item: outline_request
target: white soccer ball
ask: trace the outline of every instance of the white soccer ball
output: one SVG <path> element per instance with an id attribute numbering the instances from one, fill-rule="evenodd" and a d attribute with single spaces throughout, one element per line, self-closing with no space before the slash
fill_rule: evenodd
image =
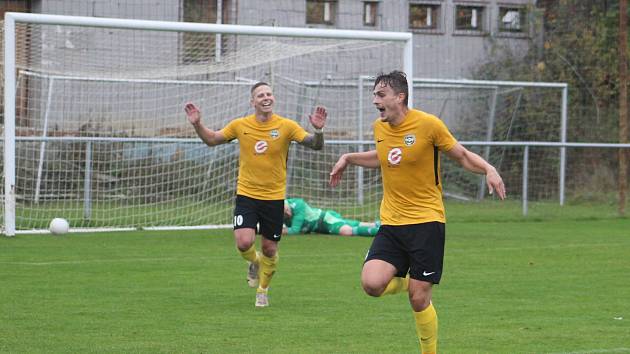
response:
<path id="1" fill-rule="evenodd" d="M 69 224 L 67 220 L 63 218 L 55 218 L 50 222 L 49 229 L 52 234 L 58 234 L 56 235 L 68 233 L 69 229 Z"/>

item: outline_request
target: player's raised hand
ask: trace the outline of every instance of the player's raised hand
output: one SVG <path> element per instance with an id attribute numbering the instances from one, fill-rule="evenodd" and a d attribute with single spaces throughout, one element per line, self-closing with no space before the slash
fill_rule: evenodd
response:
<path id="1" fill-rule="evenodd" d="M 309 119 L 313 127 L 317 129 L 320 129 L 324 127 L 326 122 L 327 117 L 327 113 L 326 108 L 321 106 L 317 106 L 314 111 L 313 114 L 309 115 Z"/>
<path id="2" fill-rule="evenodd" d="M 503 180 L 495 169 L 486 175 L 486 182 L 489 190 L 489 194 L 493 194 L 495 190 L 498 196 L 502 201 L 506 196 L 506 192 Z"/>
<path id="3" fill-rule="evenodd" d="M 201 115 L 200 111 L 197 106 L 190 102 L 188 102 L 187 104 L 186 102 L 184 109 L 186 113 L 188 121 L 193 125 L 197 125 L 200 123 L 201 119 Z"/>
<path id="4" fill-rule="evenodd" d="M 333 187 L 337 186 L 341 180 L 343 173 L 346 168 L 348 164 L 348 163 L 344 155 L 342 155 L 333 167 L 331 172 L 330 173 L 329 186 Z"/>

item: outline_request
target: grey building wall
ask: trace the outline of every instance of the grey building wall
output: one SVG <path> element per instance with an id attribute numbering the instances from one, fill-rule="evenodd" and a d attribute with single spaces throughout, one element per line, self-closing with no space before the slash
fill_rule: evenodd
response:
<path id="1" fill-rule="evenodd" d="M 414 76 L 436 78 L 468 78 L 476 66 L 488 60 L 493 46 L 504 47 L 517 54 L 527 51 L 530 36 L 501 35 L 498 31 L 498 7 L 513 5 L 534 5 L 534 0 L 483 0 L 469 1 L 447 0 L 437 1 L 433 0 L 379 0 L 377 26 L 367 26 L 363 24 L 363 1 L 355 0 L 339 0 L 337 4 L 337 13 L 334 25 L 306 25 L 306 1 L 284 0 L 257 1 L 253 0 L 240 0 L 238 4 L 238 24 L 256 25 L 260 24 L 293 27 L 333 28 L 344 29 L 410 32 L 414 33 Z M 484 25 L 489 26 L 487 35 L 476 35 L 456 33 L 454 19 L 456 5 L 466 5 L 483 6 L 487 9 Z M 443 7 L 440 17 L 442 23 L 438 31 L 409 30 L 409 3 L 432 4 L 439 4 Z"/>
<path id="2" fill-rule="evenodd" d="M 34 0 L 34 12 L 50 14 L 82 16 L 105 17 L 136 19 L 157 20 L 178 21 L 180 17 L 181 5 L 181 1 L 177 0 L 86 0 L 82 1 L 76 0 Z"/>
<path id="3" fill-rule="evenodd" d="M 534 5 L 534 0 L 379 0 L 377 26 L 367 26 L 363 24 L 363 1 L 355 0 L 338 0 L 335 25 L 306 25 L 306 0 L 223 0 L 223 5 L 227 18 L 225 22 L 233 24 L 296 27 L 305 27 L 414 32 L 414 77 L 461 78 L 470 77 L 472 71 L 480 64 L 488 60 L 491 55 L 497 55 L 491 48 L 500 47 L 517 54 L 526 52 L 531 36 L 504 35 L 498 32 L 498 7 L 512 5 Z M 34 12 L 54 14 L 175 21 L 182 20 L 183 0 L 42 0 L 34 2 Z M 486 35 L 475 35 L 456 33 L 454 22 L 456 5 L 467 5 L 482 6 L 486 7 L 485 22 L 488 30 Z M 440 15 L 441 25 L 437 31 L 409 30 L 409 3 L 440 4 L 442 10 Z M 164 43 L 161 54 L 174 47 L 177 43 Z M 178 42 L 176 38 L 165 40 Z M 100 41 L 99 37 L 90 40 Z"/>
<path id="4" fill-rule="evenodd" d="M 524 53 L 531 38 L 527 36 L 500 36 L 497 31 L 498 5 L 531 4 L 532 0 L 488 0 L 484 1 L 432 0 L 380 0 L 376 26 L 363 25 L 363 0 L 338 0 L 335 25 L 306 25 L 306 0 L 223 0 L 227 23 L 249 25 L 263 25 L 389 31 L 409 31 L 409 3 L 442 4 L 441 25 L 436 31 L 414 31 L 414 76 L 429 78 L 469 78 L 477 66 L 489 59 L 496 45 L 516 53 Z M 33 39 L 34 48 L 41 47 L 41 53 L 36 53 L 30 62 L 31 68 L 50 73 L 65 73 L 69 71 L 78 76 L 126 78 L 166 78 L 209 79 L 203 74 L 204 66 L 197 76 L 178 72 L 164 72 L 164 67 L 179 71 L 181 40 L 181 34 L 158 32 L 121 31 L 104 29 L 87 31 L 80 27 L 45 26 Z M 155 117 L 164 111 L 158 109 L 152 93 L 165 88 L 148 85 L 113 85 L 100 87 L 93 83 L 55 80 L 54 93 L 62 96 L 52 108 L 54 112 L 74 112 L 75 116 L 51 114 L 49 119 L 58 123 L 86 121 L 86 115 L 92 116 L 89 121 L 113 126 L 120 115 L 128 121 L 134 116 L 134 129 L 155 127 Z M 33 12 L 53 14 L 177 21 L 183 18 L 183 0 L 34 0 Z M 390 70 L 401 65 L 390 60 L 385 49 L 381 48 L 354 61 L 344 57 L 329 59 L 325 72 L 347 80 L 365 74 L 375 74 L 380 70 Z M 487 10 L 485 23 L 490 29 L 486 35 L 456 33 L 454 29 L 454 11 L 457 4 L 485 6 Z M 186 91 L 194 88 L 184 86 L 159 99 L 159 106 L 168 108 L 169 113 L 163 118 L 166 131 L 181 114 L 181 103 L 187 97 L 215 97 L 225 90 L 215 88 L 202 94 Z M 266 70 L 255 68 L 247 77 L 252 80 L 265 79 L 266 72 L 289 76 L 286 70 L 296 79 L 320 79 L 307 77 L 310 67 L 321 64 L 296 61 L 292 65 Z M 29 114 L 43 116 L 49 82 L 44 80 L 30 80 Z M 90 91 L 99 92 L 111 90 L 111 102 L 90 103 Z M 121 107 L 114 103 L 122 97 L 138 97 L 135 108 Z M 278 86 L 278 96 L 291 96 L 296 87 L 287 84 Z M 226 120 L 247 110 L 247 101 L 244 105 L 222 114 Z M 335 108 L 340 112 L 353 99 L 349 97 Z M 331 90 L 329 107 L 341 94 Z M 246 41 L 228 41 L 225 46 L 242 46 Z M 80 109 L 66 110 L 62 105 L 86 105 Z M 361 66 L 373 68 L 359 73 L 349 70 L 358 70 Z M 73 100 L 69 98 L 85 96 L 86 100 Z M 47 60 L 60 57 L 64 60 Z M 369 89 L 364 96 L 369 97 Z"/>

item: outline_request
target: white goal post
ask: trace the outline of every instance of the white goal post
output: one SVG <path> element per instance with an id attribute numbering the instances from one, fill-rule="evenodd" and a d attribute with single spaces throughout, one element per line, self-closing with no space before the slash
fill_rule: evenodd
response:
<path id="1" fill-rule="evenodd" d="M 70 218 L 71 225 L 91 229 L 174 227 L 206 227 L 226 223 L 225 204 L 231 204 L 231 190 L 224 183 L 234 184 L 236 160 L 232 144 L 208 150 L 191 132 L 182 113 L 182 102 L 189 98 L 201 102 L 203 112 L 217 114 L 209 124 L 214 130 L 247 111 L 248 89 L 255 81 L 270 81 L 279 97 L 277 107 L 279 114 L 296 119 L 308 130 L 308 111 L 315 103 L 329 106 L 337 122 L 331 119 L 332 129 L 327 129 L 327 139 L 346 137 L 349 122 L 356 118 L 356 89 L 339 88 L 327 82 L 352 82 L 356 88 L 359 77 L 399 69 L 412 78 L 412 33 L 206 24 L 15 13 L 6 13 L 4 27 L 4 234 L 11 237 L 21 230 L 43 229 L 54 216 Z M 294 191 L 326 182 L 321 172 L 328 169 L 329 157 L 323 162 L 299 149 L 292 148 L 291 155 L 302 165 L 307 158 L 312 163 L 292 172 L 303 183 L 293 184 Z M 99 187 L 99 199 L 109 207 L 97 218 L 91 209 L 95 184 Z M 216 216 L 187 218 L 184 214 L 204 208 L 210 213 L 221 210 Z M 17 169 L 30 177 L 21 186 L 15 175 Z M 218 191 L 223 193 L 221 199 L 201 199 Z M 165 188 L 175 197 L 169 199 L 159 196 Z M 124 123 L 109 124 L 123 115 L 129 117 Z M 319 81 L 317 87 L 301 84 L 309 80 Z M 324 166 L 313 176 L 310 171 L 314 166 Z M 333 157 L 346 150 L 341 149 L 328 152 Z M 160 142 L 156 144 L 152 135 L 159 131 Z M 409 105 L 412 105 L 413 88 L 410 84 Z M 197 186 L 190 192 L 193 173 Z M 169 149 L 168 158 L 159 154 Z M 25 145 L 24 150 L 17 149 L 17 143 Z M 353 97 L 345 100 L 345 90 Z M 25 221 L 17 225 L 16 218 Z"/>

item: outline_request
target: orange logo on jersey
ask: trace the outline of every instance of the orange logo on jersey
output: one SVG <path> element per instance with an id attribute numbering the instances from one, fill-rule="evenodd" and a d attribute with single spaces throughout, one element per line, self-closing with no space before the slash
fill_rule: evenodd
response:
<path id="1" fill-rule="evenodd" d="M 261 154 L 265 152 L 266 151 L 268 147 L 268 143 L 265 141 L 257 141 L 254 147 L 257 154 Z"/>
<path id="2" fill-rule="evenodd" d="M 402 157 L 402 150 L 399 148 L 393 148 L 393 149 L 389 151 L 387 156 L 388 162 L 392 165 L 399 165 L 401 161 Z"/>

